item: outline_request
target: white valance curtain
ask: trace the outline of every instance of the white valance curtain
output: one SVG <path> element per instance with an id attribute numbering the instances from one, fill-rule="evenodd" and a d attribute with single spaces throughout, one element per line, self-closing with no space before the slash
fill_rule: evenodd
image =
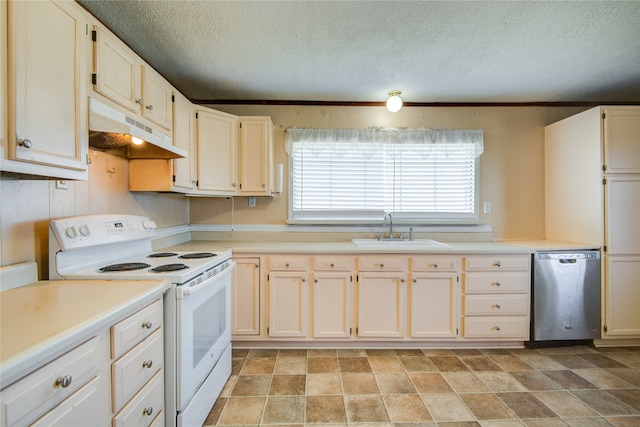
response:
<path id="1" fill-rule="evenodd" d="M 321 147 L 321 142 L 332 143 L 366 143 L 368 150 L 381 148 L 386 144 L 401 144 L 405 143 L 414 144 L 437 145 L 456 144 L 468 144 L 473 145 L 476 157 L 480 156 L 484 149 L 484 130 L 458 130 L 422 128 L 418 129 L 406 128 L 393 128 L 371 127 L 363 129 L 318 129 L 312 128 L 308 129 L 292 127 L 287 129 L 286 136 L 286 151 L 291 155 L 293 142 L 314 142 L 316 147 Z"/>

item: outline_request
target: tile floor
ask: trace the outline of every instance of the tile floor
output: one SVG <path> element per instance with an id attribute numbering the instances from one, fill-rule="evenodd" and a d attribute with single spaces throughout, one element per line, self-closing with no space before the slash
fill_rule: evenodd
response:
<path id="1" fill-rule="evenodd" d="M 233 350 L 233 373 L 205 422 L 205 426 L 257 425 L 322 425 L 345 426 L 359 425 L 392 426 L 505 427 L 510 426 L 549 427 L 571 426 L 588 427 L 616 426 L 621 427 L 640 426 L 640 348 L 595 348 L 584 346 L 532 349 L 373 350 L 298 350 Z"/>

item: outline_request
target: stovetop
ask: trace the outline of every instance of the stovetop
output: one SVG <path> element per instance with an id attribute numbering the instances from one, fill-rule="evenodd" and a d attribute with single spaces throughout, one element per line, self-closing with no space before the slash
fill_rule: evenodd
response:
<path id="1" fill-rule="evenodd" d="M 185 283 L 202 273 L 223 263 L 231 258 L 231 249 L 213 252 L 181 252 L 153 251 L 152 242 L 156 234 L 156 223 L 146 217 L 131 215 L 118 215 L 108 214 L 70 217 L 52 220 L 50 226 L 49 250 L 50 254 L 50 278 L 106 280 L 139 280 L 163 278 L 177 284 Z"/>
<path id="2" fill-rule="evenodd" d="M 207 270 L 224 262 L 231 258 L 231 250 L 219 252 L 154 252 L 130 258 L 114 261 L 98 263 L 88 268 L 71 269 L 63 273 L 64 279 L 82 279 L 133 280 L 156 279 L 160 278 L 169 280 L 173 283 L 179 284 L 187 281 Z"/>

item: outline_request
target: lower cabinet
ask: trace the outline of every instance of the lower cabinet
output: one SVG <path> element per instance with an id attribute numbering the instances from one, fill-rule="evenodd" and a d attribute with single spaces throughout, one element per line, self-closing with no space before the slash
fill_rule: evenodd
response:
<path id="1" fill-rule="evenodd" d="M 260 257 L 249 257 L 247 258 L 233 258 L 237 266 L 233 269 L 232 288 L 232 334 L 234 337 L 243 336 L 255 336 L 260 334 Z"/>
<path id="2" fill-rule="evenodd" d="M 640 311 L 637 304 L 640 300 L 640 288 L 639 284 L 640 270 L 640 256 L 624 255 L 605 255 L 605 272 L 606 276 L 604 294 L 605 307 L 604 316 L 605 334 L 610 337 L 635 337 L 640 336 Z"/>
<path id="3" fill-rule="evenodd" d="M 6 427 L 30 425 L 37 426 L 103 426 L 112 425 L 116 427 L 164 425 L 164 415 L 157 419 L 164 411 L 164 374 L 163 305 L 160 299 L 123 319 L 117 323 L 96 333 L 73 348 L 4 389 L 0 393 L 0 425 Z"/>
<path id="4" fill-rule="evenodd" d="M 235 341 L 293 340 L 306 341 L 443 341 L 525 341 L 529 339 L 530 258 L 528 254 L 509 255 L 403 254 L 280 254 L 268 255 L 255 253 L 236 259 L 237 267 L 234 278 L 233 331 Z"/>
<path id="5" fill-rule="evenodd" d="M 489 256 L 479 255 L 465 258 L 465 268 L 463 296 L 464 316 L 463 337 L 477 339 L 512 339 L 525 341 L 529 339 L 530 311 L 530 255 L 495 255 Z"/>

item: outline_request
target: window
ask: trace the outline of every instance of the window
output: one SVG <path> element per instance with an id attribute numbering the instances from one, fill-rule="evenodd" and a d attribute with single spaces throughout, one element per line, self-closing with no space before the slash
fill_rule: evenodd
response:
<path id="1" fill-rule="evenodd" d="M 393 212 L 395 220 L 419 223 L 456 222 L 477 222 L 477 161 L 483 149 L 483 132 L 423 129 L 339 129 L 333 130 L 292 128 L 287 130 L 287 148 L 290 158 L 290 189 L 289 222 L 316 222 L 347 223 L 380 221 L 386 212 Z"/>

